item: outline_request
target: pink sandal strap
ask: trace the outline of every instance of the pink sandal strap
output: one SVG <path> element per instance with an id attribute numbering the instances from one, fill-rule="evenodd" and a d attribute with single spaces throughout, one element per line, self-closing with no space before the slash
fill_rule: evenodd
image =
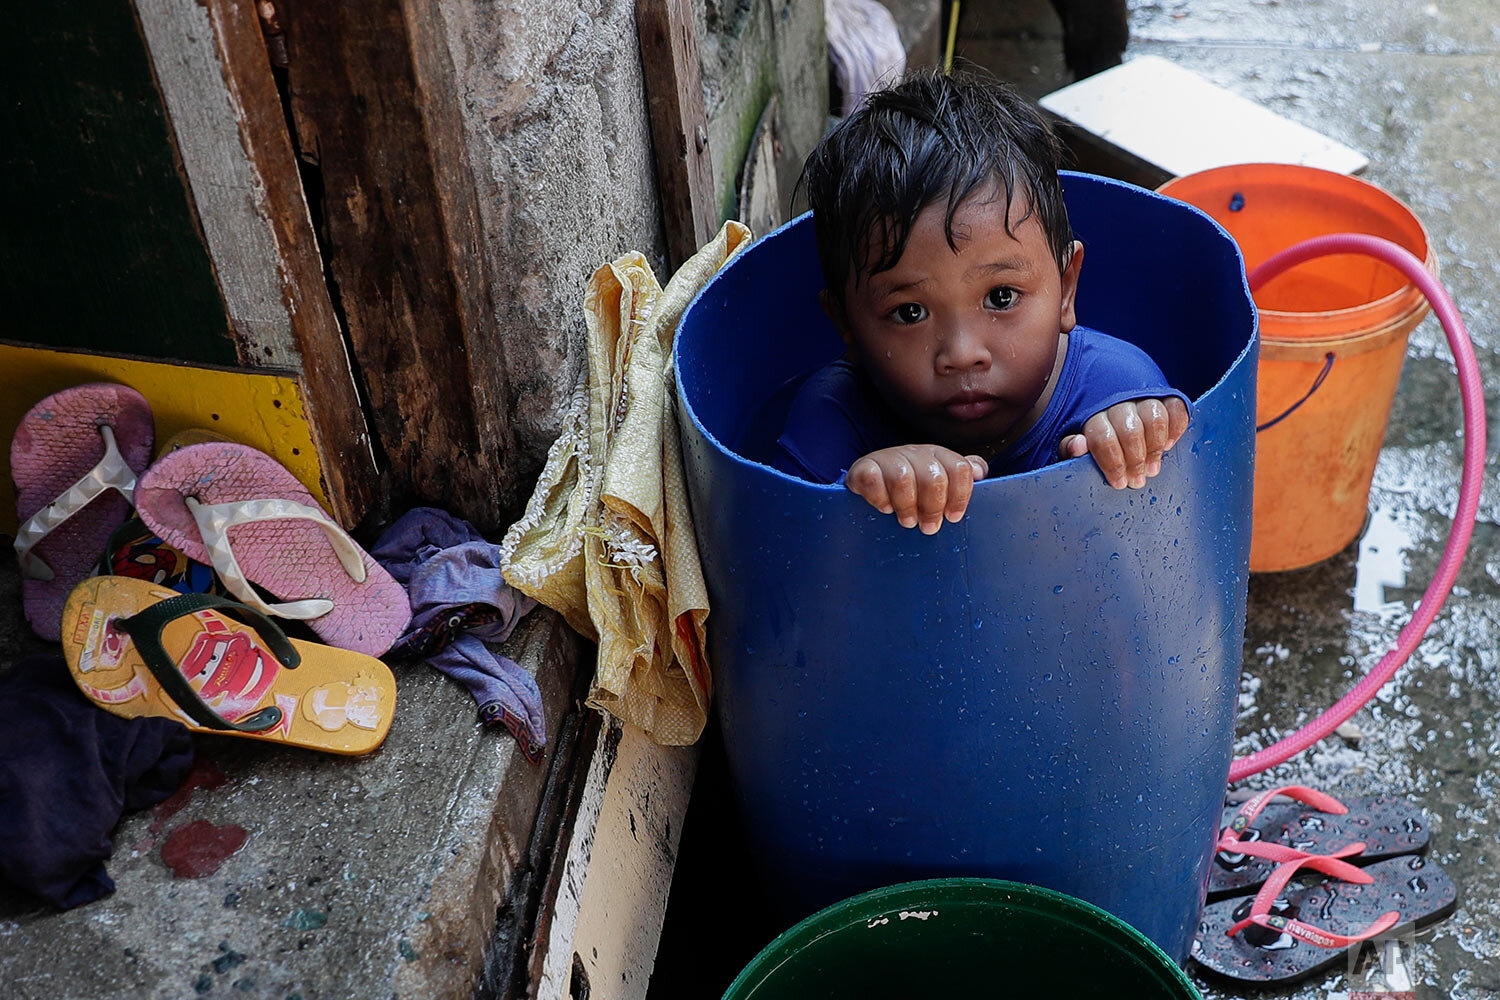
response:
<path id="1" fill-rule="evenodd" d="M 1251 842 L 1244 842 L 1240 838 L 1272 799 L 1281 794 L 1308 805 L 1322 812 L 1334 815 L 1342 815 L 1348 812 L 1347 807 L 1331 796 L 1306 786 L 1286 785 L 1260 792 L 1243 803 L 1231 821 L 1222 831 L 1217 846 L 1218 851 L 1224 853 L 1242 853 L 1273 860 L 1288 861 L 1308 853 L 1286 848 L 1294 854 L 1284 858 L 1276 858 L 1247 849 Z"/>
<path id="2" fill-rule="evenodd" d="M 1326 872 L 1343 880 L 1364 884 L 1359 875 L 1360 869 L 1354 865 L 1335 859 L 1344 856 L 1351 856 L 1363 853 L 1367 846 L 1365 842 L 1353 842 L 1331 855 L 1318 855 L 1280 844 L 1262 841 L 1247 842 L 1234 841 L 1232 852 L 1246 855 L 1281 864 L 1287 863 L 1306 858 L 1325 857 L 1330 859 Z M 1222 839 L 1218 850 L 1227 850 Z"/>
<path id="3" fill-rule="evenodd" d="M 1359 933 L 1349 935 L 1327 930 L 1298 919 L 1270 913 L 1271 908 L 1293 876 L 1304 867 L 1318 870 L 1341 880 L 1361 884 L 1370 884 L 1374 880 L 1369 874 L 1335 859 L 1362 851 L 1364 845 L 1350 845 L 1330 855 L 1309 855 L 1280 864 L 1257 893 L 1249 915 L 1229 928 L 1225 935 L 1233 936 L 1253 924 L 1283 933 L 1318 947 L 1329 948 L 1342 947 L 1377 936 L 1396 924 L 1400 918 L 1399 911 L 1387 911 Z M 1344 868 L 1350 869 L 1360 878 L 1348 878 L 1339 871 Z"/>
<path id="4" fill-rule="evenodd" d="M 96 498 L 109 490 L 118 491 L 128 501 L 132 501 L 137 476 L 119 452 L 111 425 L 101 423 L 97 426 L 105 445 L 104 455 L 97 464 L 49 504 L 45 505 L 17 529 L 14 545 L 23 578 L 47 581 L 55 579 L 54 570 L 33 551 L 48 534 L 89 505 Z"/>

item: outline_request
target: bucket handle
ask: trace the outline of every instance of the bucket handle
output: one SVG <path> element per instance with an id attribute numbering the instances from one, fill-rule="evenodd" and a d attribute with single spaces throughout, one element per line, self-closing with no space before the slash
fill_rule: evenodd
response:
<path id="1" fill-rule="evenodd" d="M 1256 427 L 1257 434 L 1274 426 L 1289 416 L 1310 399 L 1323 383 L 1331 371 L 1335 360 L 1335 354 L 1331 351 L 1325 354 L 1325 361 L 1323 367 L 1306 393 L 1286 410 L 1276 417 Z"/>

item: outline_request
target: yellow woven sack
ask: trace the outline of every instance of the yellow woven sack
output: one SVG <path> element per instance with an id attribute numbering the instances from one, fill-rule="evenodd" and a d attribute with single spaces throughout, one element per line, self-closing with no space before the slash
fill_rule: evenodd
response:
<path id="1" fill-rule="evenodd" d="M 704 642 L 709 609 L 683 476 L 671 361 L 672 338 L 683 309 L 712 275 L 751 241 L 748 228 L 728 221 L 714 239 L 682 265 L 663 290 L 642 254 L 633 251 L 594 272 L 586 292 L 587 368 L 522 519 L 511 527 L 502 545 L 504 575 L 511 585 L 561 613 L 573 628 L 599 644 L 598 666 L 588 702 L 640 727 L 658 743 L 681 746 L 695 742 L 705 725 L 712 686 Z"/>

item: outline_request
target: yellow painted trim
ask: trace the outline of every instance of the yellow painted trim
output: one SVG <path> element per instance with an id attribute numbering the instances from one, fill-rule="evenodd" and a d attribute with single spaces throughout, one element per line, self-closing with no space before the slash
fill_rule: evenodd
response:
<path id="1" fill-rule="evenodd" d="M 960 0 L 951 0 L 948 30 L 943 65 L 943 72 L 952 74 L 956 47 L 956 37 L 961 5 Z"/>
<path id="2" fill-rule="evenodd" d="M 9 465 L 10 442 L 22 417 L 35 404 L 50 394 L 77 384 L 99 381 L 117 382 L 138 390 L 152 406 L 157 447 L 180 431 L 200 427 L 270 454 L 294 474 L 326 509 L 330 507 L 299 384 L 288 375 L 188 366 L 116 356 L 65 352 L 0 342 L 0 461 L 5 471 L 0 480 L 0 530 L 13 535 L 16 529 L 15 491 Z"/>

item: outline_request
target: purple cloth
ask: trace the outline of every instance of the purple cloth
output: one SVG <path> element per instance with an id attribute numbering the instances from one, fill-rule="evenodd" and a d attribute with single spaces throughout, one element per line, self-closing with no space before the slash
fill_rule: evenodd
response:
<path id="1" fill-rule="evenodd" d="M 79 692 L 61 656 L 34 656 L 22 660 L 0 676 L 0 700 L 6 707 L 6 724 L 0 728 L 0 878 L 66 910 L 112 893 L 115 885 L 102 864 L 113 852 L 112 834 L 123 813 L 151 806 L 172 795 L 192 767 L 193 747 L 188 729 L 174 720 L 159 718 L 121 718 L 98 707 Z"/>
<path id="2" fill-rule="evenodd" d="M 497 621 L 468 629 L 471 633 L 486 641 L 498 642 L 508 638 L 519 619 L 536 605 L 535 600 L 515 591 L 504 581 L 500 568 L 500 554 L 497 547 L 485 541 L 469 541 L 436 551 L 413 570 L 407 583 L 413 616 L 406 638 L 423 630 L 433 619 L 457 605 L 486 604 L 500 610 Z"/>
<path id="3" fill-rule="evenodd" d="M 540 692 L 532 675 L 514 662 L 493 652 L 484 643 L 504 641 L 537 602 L 508 586 L 501 573 L 499 548 L 486 541 L 469 523 L 437 509 L 422 507 L 407 512 L 383 533 L 371 555 L 407 588 L 413 619 L 408 631 L 397 641 L 389 656 L 425 659 L 439 671 L 463 684 L 475 698 L 483 723 L 504 725 L 516 738 L 529 761 L 540 761 L 547 740 Z"/>
<path id="4" fill-rule="evenodd" d="M 442 550 L 469 542 L 484 542 L 483 536 L 467 522 L 436 508 L 418 507 L 401 516 L 383 532 L 371 554 L 395 579 L 404 584 L 408 583 L 414 570 Z"/>

